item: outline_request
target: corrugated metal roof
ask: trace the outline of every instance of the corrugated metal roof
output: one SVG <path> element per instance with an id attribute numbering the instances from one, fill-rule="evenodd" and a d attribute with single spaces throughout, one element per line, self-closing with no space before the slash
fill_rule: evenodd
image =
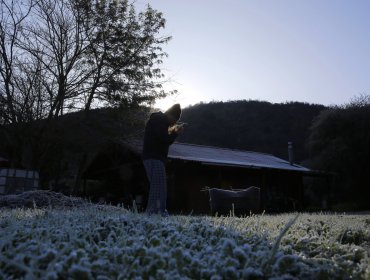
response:
<path id="1" fill-rule="evenodd" d="M 232 166 L 250 168 L 256 168 L 260 169 L 264 168 L 271 169 L 279 169 L 302 172 L 313 172 L 309 169 L 295 164 L 292 165 L 287 161 L 269 154 L 247 151 L 199 145 L 176 142 L 170 146 L 168 155 L 169 159 L 179 159 L 189 161 L 202 162 L 200 163 L 211 165 Z M 135 140 L 133 141 L 126 142 L 137 151 L 141 154 L 142 148 L 142 141 Z"/>
<path id="2" fill-rule="evenodd" d="M 264 168 L 279 169 L 303 172 L 310 172 L 310 169 L 294 164 L 293 166 L 287 161 L 269 154 L 238 150 L 214 147 L 180 143 L 175 143 L 170 146 L 168 158 L 173 159 L 181 159 L 183 160 L 200 162 L 204 164 L 228 166 L 234 166 L 250 168 Z"/>

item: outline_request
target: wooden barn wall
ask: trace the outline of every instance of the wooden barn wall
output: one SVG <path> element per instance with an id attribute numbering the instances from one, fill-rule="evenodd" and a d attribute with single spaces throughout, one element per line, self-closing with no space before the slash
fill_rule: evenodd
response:
<path id="1" fill-rule="evenodd" d="M 246 188 L 252 186 L 261 187 L 261 207 L 268 212 L 279 212 L 297 210 L 302 209 L 302 175 L 294 172 L 286 172 L 279 170 L 253 169 L 230 167 L 204 165 L 194 162 L 186 162 L 177 160 L 173 160 L 167 165 L 168 179 L 168 209 L 170 212 L 187 214 L 191 213 L 198 214 L 210 214 L 209 199 L 208 191 L 204 191 L 205 187 L 228 189 Z"/>
<path id="2" fill-rule="evenodd" d="M 234 189 L 255 186 L 261 188 L 261 208 L 269 212 L 282 212 L 302 209 L 302 175 L 297 172 L 286 172 L 279 170 L 275 170 L 229 167 L 204 165 L 198 162 L 187 162 L 179 160 L 170 160 L 167 165 L 168 188 L 167 195 L 167 208 L 172 213 L 193 214 L 210 214 L 210 209 L 208 192 L 203 190 L 207 187 L 211 188 Z M 85 175 L 84 194 L 94 201 L 99 201 L 102 197 L 106 202 L 123 203 L 127 206 L 132 206 L 132 200 L 141 195 L 143 203 L 139 207 L 144 210 L 149 190 L 149 184 L 147 180 L 144 168 L 139 156 L 122 149 L 119 154 L 110 151 L 97 157 L 91 164 Z M 95 182 L 95 186 L 90 184 Z"/>

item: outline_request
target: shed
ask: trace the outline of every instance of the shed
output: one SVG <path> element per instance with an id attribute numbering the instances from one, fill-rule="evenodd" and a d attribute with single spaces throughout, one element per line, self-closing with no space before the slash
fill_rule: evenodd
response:
<path id="1" fill-rule="evenodd" d="M 287 161 L 269 154 L 247 151 L 183 143 L 177 142 L 170 146 L 167 165 L 168 185 L 168 192 L 167 209 L 173 213 L 188 213 L 205 214 L 210 213 L 208 188 L 239 189 L 255 186 L 261 188 L 261 208 L 269 212 L 300 210 L 304 209 L 303 190 L 303 177 L 312 174 L 312 170 L 296 164 L 291 164 Z M 95 183 L 103 178 L 110 179 L 110 185 L 115 177 L 115 197 L 119 196 L 119 193 L 129 195 L 123 201 L 135 199 L 141 201 L 142 197 L 147 198 L 148 184 L 140 157 L 142 146 L 142 141 L 123 142 L 109 152 L 105 151 L 93 161 L 85 173 L 85 182 L 94 181 Z M 115 158 L 114 163 L 107 158 Z M 89 185 L 85 184 L 88 192 Z"/>
<path id="2" fill-rule="evenodd" d="M 34 170 L 28 170 L 8 168 L 2 168 L 0 171 L 0 195 L 5 194 L 15 194 L 38 189 L 39 185 L 39 173 Z"/>

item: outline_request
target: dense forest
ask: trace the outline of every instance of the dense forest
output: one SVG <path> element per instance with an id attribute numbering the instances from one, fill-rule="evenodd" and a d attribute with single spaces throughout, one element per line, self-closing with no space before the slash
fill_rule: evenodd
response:
<path id="1" fill-rule="evenodd" d="M 216 146 L 260 152 L 269 153 L 282 158 L 287 159 L 288 155 L 287 148 L 289 140 L 293 142 L 296 163 L 308 159 L 308 152 L 305 146 L 305 142 L 308 137 L 313 120 L 323 110 L 328 108 L 322 105 L 294 102 L 275 104 L 263 101 L 250 101 L 242 100 L 240 101 L 202 103 L 184 109 L 181 118 L 182 121 L 188 123 L 185 133 L 178 138 L 178 141 L 206 145 Z"/>

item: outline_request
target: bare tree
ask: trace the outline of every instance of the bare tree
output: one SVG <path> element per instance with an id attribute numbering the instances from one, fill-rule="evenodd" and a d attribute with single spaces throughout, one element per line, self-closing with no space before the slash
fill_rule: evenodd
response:
<path id="1" fill-rule="evenodd" d="M 74 6 L 74 0 L 39 0 L 32 11 L 30 19 L 22 31 L 22 38 L 19 43 L 19 47 L 27 54 L 24 59 L 29 61 L 31 56 L 34 62 L 42 67 L 42 81 L 43 89 L 48 98 L 48 118 L 57 117 L 67 111 L 75 110 L 75 104 L 80 92 L 80 88 L 86 78 L 85 71 L 82 64 L 84 52 L 86 45 L 85 34 L 80 23 L 78 11 Z"/>
<path id="2" fill-rule="evenodd" d="M 19 38 L 23 23 L 29 15 L 34 4 L 33 0 L 26 1 L 6 0 L 0 0 L 0 109 L 0 124 L 8 124 L 17 122 L 21 116 L 18 110 L 22 105 L 22 100 L 16 96 L 16 93 L 14 81 L 14 73 L 15 61 L 18 54 L 18 50 L 16 46 L 17 41 Z"/>
<path id="3" fill-rule="evenodd" d="M 33 121 L 47 118 L 48 107 L 48 97 L 44 89 L 44 83 L 45 71 L 41 62 L 32 57 L 15 60 L 15 70 L 14 81 L 17 92 L 18 99 L 22 100 L 22 105 L 19 109 L 19 113 L 22 121 L 28 123 Z"/>

